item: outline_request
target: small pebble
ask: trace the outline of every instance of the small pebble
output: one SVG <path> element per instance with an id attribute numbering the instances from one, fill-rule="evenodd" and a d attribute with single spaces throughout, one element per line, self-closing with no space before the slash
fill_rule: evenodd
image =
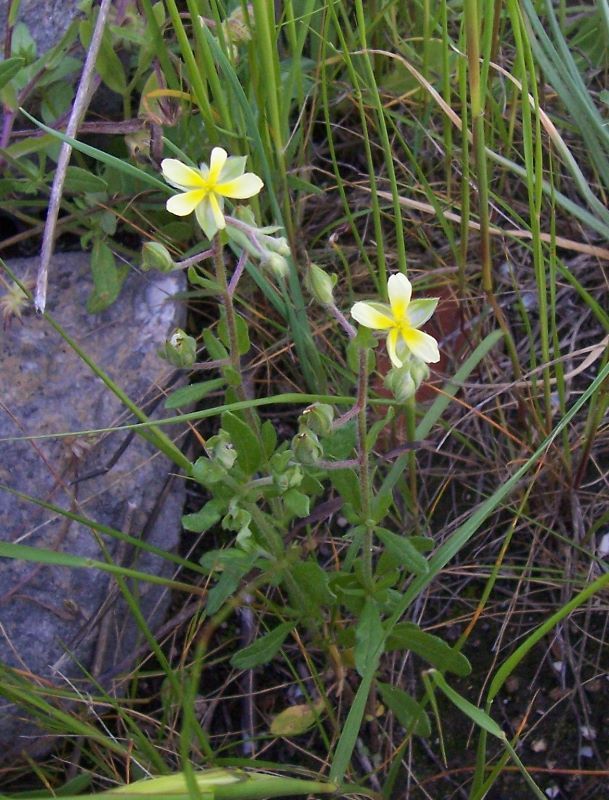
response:
<path id="1" fill-rule="evenodd" d="M 597 555 L 602 558 L 606 557 L 609 553 L 609 531 L 601 537 L 597 549 Z"/>
<path id="2" fill-rule="evenodd" d="M 530 746 L 532 751 L 536 753 L 545 752 L 547 749 L 547 743 L 545 739 L 542 738 L 532 741 Z"/>

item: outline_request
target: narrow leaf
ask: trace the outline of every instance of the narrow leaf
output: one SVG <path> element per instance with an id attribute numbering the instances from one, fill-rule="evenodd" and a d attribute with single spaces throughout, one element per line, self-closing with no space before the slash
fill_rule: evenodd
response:
<path id="1" fill-rule="evenodd" d="M 247 669 L 262 665 L 271 661 L 280 649 L 288 635 L 294 626 L 290 621 L 279 625 L 269 633 L 263 636 L 249 646 L 234 655 L 231 659 L 231 665 L 239 669 Z"/>
<path id="2" fill-rule="evenodd" d="M 396 687 L 378 681 L 377 685 L 381 695 L 382 700 L 385 704 L 392 712 L 400 724 L 408 731 L 413 730 L 418 736 L 427 737 L 431 735 L 431 728 L 428 716 L 420 705 L 408 694 L 404 691 Z"/>
<path id="3" fill-rule="evenodd" d="M 464 698 L 451 688 L 441 674 L 436 670 L 431 670 L 427 673 L 450 701 L 463 713 L 477 725 L 495 737 L 505 742 L 506 738 L 505 734 L 498 724 L 485 712 Z"/>
<path id="4" fill-rule="evenodd" d="M 0 62 L 0 89 L 4 87 L 20 70 L 24 63 L 24 59 L 20 57 L 12 57 Z"/>
<path id="5" fill-rule="evenodd" d="M 356 669 L 363 677 L 366 672 L 375 670 L 377 665 L 384 636 L 384 632 L 377 604 L 373 599 L 367 598 L 364 608 L 356 628 L 356 642 L 354 654 Z"/>
<path id="6" fill-rule="evenodd" d="M 172 409 L 182 407 L 189 406 L 203 399 L 212 392 L 223 388 L 225 383 L 222 377 L 182 387 L 170 394 L 164 404 L 166 409 Z"/>
<path id="7" fill-rule="evenodd" d="M 465 656 L 452 648 L 441 638 L 423 631 L 414 623 L 406 622 L 397 624 L 388 637 L 386 644 L 386 650 L 408 650 L 415 653 L 433 666 L 441 670 L 446 670 L 463 677 L 471 674 L 471 665 Z"/>
<path id="8" fill-rule="evenodd" d="M 262 459 L 262 454 L 259 441 L 252 429 L 247 424 L 234 414 L 230 412 L 226 412 L 222 414 L 222 428 L 227 431 L 237 452 L 238 456 L 237 460 L 239 465 L 248 475 L 252 475 L 259 469 Z"/>
<path id="9" fill-rule="evenodd" d="M 417 575 L 423 575 L 429 573 L 429 566 L 427 560 L 409 540 L 406 536 L 396 534 L 384 528 L 378 527 L 375 531 L 376 536 L 382 541 L 392 555 L 400 560 L 401 564 L 412 572 Z"/>

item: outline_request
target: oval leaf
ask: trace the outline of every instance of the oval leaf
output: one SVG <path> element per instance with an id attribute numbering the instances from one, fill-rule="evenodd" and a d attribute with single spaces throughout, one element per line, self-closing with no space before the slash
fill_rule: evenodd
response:
<path id="1" fill-rule="evenodd" d="M 0 89 L 6 85 L 19 71 L 24 64 L 24 59 L 21 57 L 12 57 L 0 62 Z"/>
<path id="2" fill-rule="evenodd" d="M 428 716 L 420 705 L 408 694 L 404 691 L 400 689 L 384 683 L 378 682 L 377 686 L 380 692 L 383 703 L 390 709 L 400 724 L 408 731 L 413 730 L 417 735 L 428 738 L 431 734 L 431 728 Z"/>
<path id="3" fill-rule="evenodd" d="M 467 700 L 450 687 L 440 673 L 436 670 L 430 670 L 428 674 L 447 697 L 457 708 L 481 728 L 502 741 L 506 741 L 506 734 L 490 715 Z"/>
<path id="4" fill-rule="evenodd" d="M 270 728 L 270 733 L 275 736 L 281 736 L 288 737 L 301 735 L 315 725 L 324 709 L 325 705 L 323 699 L 320 698 L 314 705 L 304 704 L 295 705 L 287 708 L 273 718 Z"/>
<path id="5" fill-rule="evenodd" d="M 182 387 L 171 393 L 165 402 L 165 408 L 172 409 L 191 405 L 199 401 L 205 397 L 210 393 L 224 387 L 225 383 L 222 378 L 218 378 Z"/>
<path id="6" fill-rule="evenodd" d="M 355 635 L 356 642 L 354 654 L 356 669 L 362 678 L 369 672 L 374 672 L 378 663 L 384 636 L 384 632 L 380 615 L 376 602 L 368 597 L 356 628 Z"/>
<path id="7" fill-rule="evenodd" d="M 416 575 L 423 575 L 429 573 L 429 566 L 427 561 L 410 541 L 407 537 L 396 534 L 384 528 L 375 528 L 375 534 L 395 557 L 399 559 L 400 563 Z"/>
<path id="8" fill-rule="evenodd" d="M 410 650 L 431 664 L 439 669 L 449 671 L 463 677 L 469 675 L 471 671 L 471 665 L 465 656 L 452 648 L 441 638 L 423 631 L 415 624 L 406 622 L 397 624 L 387 639 L 386 646 L 386 651 L 397 650 Z"/>
<path id="9" fill-rule="evenodd" d="M 237 461 L 240 467 L 249 475 L 254 474 L 258 469 L 262 460 L 262 454 L 259 441 L 255 434 L 247 424 L 234 414 L 230 412 L 224 412 L 222 415 L 222 427 L 230 436 L 232 442 L 237 452 Z"/>
<path id="10" fill-rule="evenodd" d="M 252 644 L 234 655 L 231 659 L 231 665 L 239 669 L 248 669 L 268 663 L 277 653 L 288 635 L 294 626 L 292 622 L 287 622 L 281 624 L 269 633 L 260 638 Z"/>
<path id="11" fill-rule="evenodd" d="M 79 167 L 73 166 L 68 166 L 66 173 L 65 186 L 66 191 L 72 193 L 83 193 L 102 192 L 106 190 L 107 186 L 107 182 L 99 176 Z"/>

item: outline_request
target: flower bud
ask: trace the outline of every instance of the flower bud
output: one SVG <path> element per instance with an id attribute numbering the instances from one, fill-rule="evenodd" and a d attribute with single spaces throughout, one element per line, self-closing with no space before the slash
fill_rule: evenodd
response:
<path id="1" fill-rule="evenodd" d="M 337 281 L 337 276 L 333 274 L 331 275 L 327 274 L 322 268 L 315 264 L 310 264 L 307 280 L 307 288 L 317 302 L 323 306 L 334 305 L 333 293 L 333 289 Z"/>
<path id="2" fill-rule="evenodd" d="M 218 463 L 227 470 L 231 469 L 237 458 L 237 453 L 231 441 L 229 434 L 221 428 L 218 434 L 208 439 L 206 445 L 207 452 L 212 460 Z"/>
<path id="3" fill-rule="evenodd" d="M 261 235 L 258 237 L 260 243 L 266 248 L 282 256 L 288 257 L 292 254 L 286 237 L 274 237 L 266 235 Z"/>
<path id="4" fill-rule="evenodd" d="M 326 436 L 331 433 L 334 416 L 334 410 L 331 405 L 316 402 L 305 409 L 299 418 L 299 422 L 302 428 L 305 428 L 320 436 Z"/>
<path id="5" fill-rule="evenodd" d="M 293 465 L 280 472 L 275 471 L 272 473 L 273 485 L 279 492 L 284 493 L 288 491 L 289 489 L 298 487 L 302 482 L 304 476 L 300 465 Z"/>
<path id="6" fill-rule="evenodd" d="M 235 44 L 248 43 L 252 37 L 251 25 L 253 24 L 253 10 L 251 6 L 249 8 L 249 24 L 246 20 L 243 8 L 238 6 L 224 22 L 225 33 L 231 42 Z"/>
<path id="7" fill-rule="evenodd" d="M 141 266 L 142 270 L 147 271 L 153 269 L 163 272 L 170 272 L 175 268 L 175 264 L 167 248 L 157 242 L 147 242 L 142 246 L 141 261 Z"/>
<path id="8" fill-rule="evenodd" d="M 386 388 L 391 391 L 397 401 L 403 403 L 413 397 L 417 388 L 410 371 L 410 366 L 407 365 L 401 368 L 394 368 L 390 370 L 386 376 L 384 383 Z"/>
<path id="9" fill-rule="evenodd" d="M 304 465 L 313 466 L 323 457 L 323 449 L 316 434 L 308 430 L 304 430 L 292 438 L 291 448 L 297 461 Z"/>
<path id="10" fill-rule="evenodd" d="M 430 374 L 430 369 L 428 365 L 420 359 L 413 356 L 411 360 L 410 368 L 410 372 L 416 387 L 418 389 L 421 383 L 429 378 Z"/>
<path id="11" fill-rule="evenodd" d="M 278 279 L 282 279 L 286 278 L 289 272 L 289 265 L 285 258 L 277 253 L 270 252 L 268 256 L 261 261 L 261 266 L 270 269 Z"/>
<path id="12" fill-rule="evenodd" d="M 166 343 L 164 347 L 159 352 L 159 356 L 163 358 L 176 367 L 185 368 L 192 366 L 196 360 L 196 340 L 187 334 L 181 329 L 177 329 Z"/>

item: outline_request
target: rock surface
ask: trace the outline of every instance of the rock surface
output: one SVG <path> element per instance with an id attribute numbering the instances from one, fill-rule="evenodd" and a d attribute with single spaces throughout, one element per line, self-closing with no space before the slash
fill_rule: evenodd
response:
<path id="1" fill-rule="evenodd" d="M 71 22 L 79 15 L 78 0 L 21 0 L 21 3 L 17 20 L 25 24 L 37 45 L 38 55 L 47 51 L 59 41 Z M 0 30 L 4 31 L 11 0 L 0 0 Z"/>
<path id="2" fill-rule="evenodd" d="M 14 319 L 0 335 L 0 483 L 141 539 L 168 551 L 177 545 L 184 498 L 183 480 L 169 476 L 179 470 L 139 436 L 134 436 L 108 473 L 74 483 L 76 479 L 104 465 L 127 439 L 124 430 L 89 437 L 2 441 L 6 437 L 85 430 L 132 422 L 134 418 L 43 317 L 27 312 L 21 321 Z M 39 756 L 50 746 L 44 720 L 35 726 L 25 712 L 3 698 L 12 679 L 3 665 L 22 670 L 35 685 L 91 689 L 82 667 L 107 677 L 134 652 L 143 639 L 112 575 L 96 569 L 71 568 L 0 558 L 0 762 L 24 751 Z M 183 323 L 183 310 L 170 298 L 183 287 L 181 273 L 158 276 L 130 274 L 115 306 L 92 317 L 84 309 L 91 286 L 87 255 L 59 254 L 52 262 L 48 311 L 88 355 L 142 408 L 153 398 L 159 399 L 173 370 L 156 355 L 172 328 Z M 0 541 L 120 563 L 150 574 L 172 575 L 176 566 L 162 557 L 120 543 L 116 539 L 1 490 L 0 495 Z M 130 583 L 152 630 L 163 622 L 170 596 L 163 586 L 142 582 Z M 15 259 L 9 266 L 22 278 L 35 277 L 36 259 Z M 149 415 L 167 416 L 161 400 Z M 105 687 L 113 692 L 121 669 Z M 167 434 L 174 439 L 180 431 L 165 426 Z"/>

